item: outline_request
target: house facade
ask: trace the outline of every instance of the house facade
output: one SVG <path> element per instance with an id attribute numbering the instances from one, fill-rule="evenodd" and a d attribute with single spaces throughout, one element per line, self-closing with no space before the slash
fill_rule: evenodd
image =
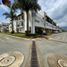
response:
<path id="1" fill-rule="evenodd" d="M 9 23 L 4 23 L 0 24 L 0 32 L 8 32 L 9 30 Z"/>
<path id="2" fill-rule="evenodd" d="M 56 25 L 56 23 L 54 23 L 54 21 L 50 18 L 49 18 L 45 12 L 41 12 L 43 13 L 39 12 L 37 13 L 33 11 L 34 12 L 30 11 L 29 12 L 29 17 L 28 15 L 29 19 L 29 22 L 28 20 L 29 24 L 29 30 L 31 34 L 40 33 L 47 32 L 47 30 L 50 31 L 59 31 L 59 29 Z M 13 22 L 14 28 L 14 32 L 18 32 L 25 33 L 25 32 L 27 29 L 27 16 L 25 11 L 24 10 L 23 14 L 18 15 Z M 12 29 L 10 28 L 12 27 L 10 23 L 9 27 L 9 31 L 10 33 Z M 41 16 L 41 14 L 42 14 L 42 15 Z"/>

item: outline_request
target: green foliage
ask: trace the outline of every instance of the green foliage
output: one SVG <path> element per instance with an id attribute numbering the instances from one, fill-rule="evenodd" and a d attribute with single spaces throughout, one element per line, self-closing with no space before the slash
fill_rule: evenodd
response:
<path id="1" fill-rule="evenodd" d="M 29 10 L 32 10 L 33 12 L 33 10 L 37 12 L 37 10 L 40 10 L 41 8 L 39 4 L 38 3 L 37 4 L 38 0 L 14 0 L 14 3 L 12 5 L 10 2 L 10 6 L 6 5 L 10 8 L 10 12 L 8 13 L 6 13 L 2 14 L 6 16 L 6 18 L 10 18 L 12 22 L 12 31 L 13 29 L 13 22 L 14 18 L 16 15 L 15 16 L 15 11 L 16 9 L 20 9 L 22 13 L 24 9 L 25 12 L 26 10 L 27 16 L 27 31 L 29 31 L 28 28 L 28 23 L 29 25 L 28 20 L 28 14 Z"/>
<path id="2" fill-rule="evenodd" d="M 27 29 L 26 34 L 27 36 L 29 32 L 28 27 L 29 26 L 28 23 L 29 25 L 28 19 L 29 21 L 28 14 L 29 10 L 32 10 L 33 12 L 33 10 L 37 12 L 37 10 L 40 10 L 41 9 L 38 3 L 36 2 L 39 0 L 15 0 L 15 6 L 18 10 L 18 8 L 21 9 L 21 13 L 23 10 L 26 11 L 27 15 Z"/>
<path id="3" fill-rule="evenodd" d="M 6 19 L 9 18 L 10 18 L 12 26 L 12 33 L 14 33 L 13 26 L 13 20 L 14 20 L 16 16 L 14 6 L 14 4 L 12 4 L 10 8 L 9 6 L 10 10 L 10 12 L 6 12 L 2 14 L 7 17 L 6 18 Z"/>
<path id="4" fill-rule="evenodd" d="M 17 0 L 18 7 L 26 11 L 33 10 L 37 11 L 37 9 L 40 10 L 41 9 L 38 3 L 37 4 L 37 0 Z"/>

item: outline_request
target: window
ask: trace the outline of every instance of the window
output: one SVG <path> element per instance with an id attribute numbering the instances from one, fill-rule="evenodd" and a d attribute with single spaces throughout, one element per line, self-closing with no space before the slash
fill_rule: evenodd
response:
<path id="1" fill-rule="evenodd" d="M 21 22 L 21 26 L 24 26 L 24 24 L 25 23 Z"/>
<path id="2" fill-rule="evenodd" d="M 39 20 L 35 19 L 36 20 L 34 21 L 39 23 Z"/>
<path id="3" fill-rule="evenodd" d="M 17 27 L 21 26 L 19 25 L 18 23 Z"/>
<path id="4" fill-rule="evenodd" d="M 22 15 L 22 19 L 24 20 L 24 15 Z"/>

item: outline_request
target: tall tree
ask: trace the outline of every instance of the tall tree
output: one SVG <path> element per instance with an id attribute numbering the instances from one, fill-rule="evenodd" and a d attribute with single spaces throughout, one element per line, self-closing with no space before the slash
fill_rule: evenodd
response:
<path id="1" fill-rule="evenodd" d="M 7 12 L 6 12 L 2 14 L 6 16 L 6 20 L 8 18 L 10 18 L 11 23 L 12 27 L 12 32 L 10 33 L 14 33 L 14 30 L 13 21 L 16 16 L 15 12 L 13 12 L 15 11 L 11 9 L 9 13 Z"/>
<path id="2" fill-rule="evenodd" d="M 2 14 L 6 16 L 6 18 L 10 18 L 12 26 L 12 32 L 10 33 L 14 33 L 13 21 L 16 16 L 15 11 L 14 4 L 16 3 L 10 4 L 12 3 L 8 0 L 2 0 L 2 2 L 3 4 L 8 6 L 10 10 L 10 12 L 6 12 Z"/>
<path id="3" fill-rule="evenodd" d="M 15 0 L 16 3 L 17 1 L 17 6 L 15 7 L 19 7 L 21 10 L 22 12 L 23 10 L 26 11 L 27 17 L 27 28 L 26 35 L 30 34 L 29 33 L 29 21 L 28 23 L 29 17 L 28 16 L 29 10 L 35 10 L 36 11 L 41 9 L 38 3 L 37 4 L 38 0 Z"/>

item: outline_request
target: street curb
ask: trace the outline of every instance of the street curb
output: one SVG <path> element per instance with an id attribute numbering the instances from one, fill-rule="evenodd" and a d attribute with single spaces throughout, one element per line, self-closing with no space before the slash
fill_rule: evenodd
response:
<path id="1" fill-rule="evenodd" d="M 28 38 L 23 38 L 15 36 L 10 35 L 6 35 L 12 37 L 19 39 L 28 40 L 32 40 Z"/>
<path id="2" fill-rule="evenodd" d="M 32 39 L 36 40 L 41 41 L 42 38 L 47 39 L 48 41 L 49 37 L 45 36 L 44 37 L 40 38 L 39 37 L 35 38 L 25 38 L 14 36 L 9 34 L 5 34 L 5 35 L 15 38 L 25 40 L 34 40 Z"/>
<path id="3" fill-rule="evenodd" d="M 48 38 L 48 40 L 55 41 L 63 43 L 67 43 L 67 41 L 57 40 L 52 38 Z"/>

